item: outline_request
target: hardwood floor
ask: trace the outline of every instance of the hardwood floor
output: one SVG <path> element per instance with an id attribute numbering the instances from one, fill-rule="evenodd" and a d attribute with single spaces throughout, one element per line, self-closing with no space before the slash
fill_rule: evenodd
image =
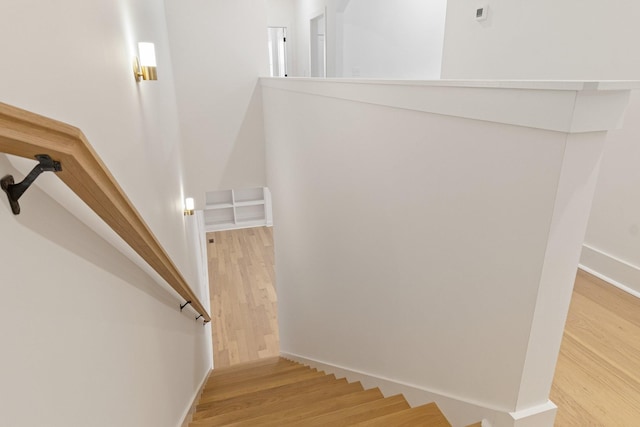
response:
<path id="1" fill-rule="evenodd" d="M 275 288 L 274 259 L 272 229 L 265 227 L 216 232 L 207 234 L 211 308 L 215 368 L 220 368 L 265 358 L 279 356 L 279 343 L 277 317 L 277 300 Z M 215 243 L 209 243 L 212 238 Z"/>
<path id="2" fill-rule="evenodd" d="M 580 270 L 576 282 L 551 394 L 551 400 L 559 406 L 555 425 L 559 427 L 572 426 L 603 426 L 628 427 L 640 425 L 640 300 Z"/>

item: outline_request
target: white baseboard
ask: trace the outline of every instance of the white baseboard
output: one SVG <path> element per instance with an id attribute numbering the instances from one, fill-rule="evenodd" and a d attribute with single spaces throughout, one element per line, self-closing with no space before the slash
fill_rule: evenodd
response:
<path id="1" fill-rule="evenodd" d="M 206 233 L 221 231 L 239 230 L 244 229 L 263 227 L 270 227 L 273 225 L 268 223 L 264 220 L 259 220 L 261 221 L 249 222 L 241 224 L 228 224 L 220 226 L 221 225 L 209 225 L 205 227 Z"/>
<path id="2" fill-rule="evenodd" d="M 204 388 L 213 370 L 210 370 L 204 377 L 200 386 L 198 390 L 195 394 L 191 406 L 187 410 L 183 418 L 183 422 L 180 425 L 180 427 L 188 427 L 189 423 L 191 423 L 194 412 L 195 413 L 197 405 L 204 390 Z"/>
<path id="3" fill-rule="evenodd" d="M 580 260 L 579 268 L 607 282 L 636 297 L 640 298 L 640 267 L 633 265 L 610 254 L 585 244 L 583 248 Z"/>
<path id="4" fill-rule="evenodd" d="M 432 402 L 436 402 L 440 409 L 454 427 L 461 427 L 482 421 L 482 427 L 553 427 L 557 407 L 550 401 L 542 405 L 517 412 L 510 412 L 484 406 L 478 403 L 474 403 L 452 396 L 448 396 L 413 385 L 400 382 L 378 376 L 331 364 L 289 353 L 283 352 L 282 357 L 301 363 L 334 375 L 339 378 L 343 377 L 352 382 L 360 381 L 366 389 L 378 387 L 385 397 L 402 393 L 412 407 Z"/>
<path id="5" fill-rule="evenodd" d="M 513 412 L 510 414 L 514 422 L 514 427 L 530 427 L 549 426 L 553 426 L 557 410 L 557 406 L 549 400 L 547 403 L 521 411 Z"/>

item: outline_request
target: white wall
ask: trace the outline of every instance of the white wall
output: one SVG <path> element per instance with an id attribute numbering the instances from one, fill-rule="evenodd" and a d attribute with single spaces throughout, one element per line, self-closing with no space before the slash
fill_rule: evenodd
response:
<path id="1" fill-rule="evenodd" d="M 296 0 L 266 0 L 267 24 L 269 26 L 284 27 L 293 25 L 295 18 L 295 4 Z"/>
<path id="2" fill-rule="evenodd" d="M 309 47 L 310 19 L 326 11 L 327 27 L 326 43 L 327 77 L 367 77 L 407 79 L 436 79 L 440 74 L 446 4 L 445 0 L 424 1 L 414 0 L 391 1 L 385 0 L 296 0 L 296 56 L 293 76 L 309 76 Z"/>
<path id="3" fill-rule="evenodd" d="M 640 17 L 640 3 L 618 0 L 605 3 L 597 0 L 567 0 L 563 1 L 543 0 L 534 2 L 505 0 L 492 0 L 485 2 L 471 2 L 464 0 L 448 0 L 447 8 L 442 77 L 448 79 L 468 78 L 491 79 L 594 79 L 636 79 L 640 74 L 640 59 L 630 53 L 640 32 L 636 23 Z M 489 18 L 481 23 L 475 20 L 475 8 L 483 4 L 489 5 Z"/>
<path id="4" fill-rule="evenodd" d="M 164 10 L 152 1 L 137 1 L 99 2 L 90 6 L 78 0 L 67 0 L 69 10 L 61 11 L 62 6 L 30 1 L 11 1 L 3 6 L 0 48 L 4 53 L 0 90 L 3 102 L 72 124 L 82 129 L 91 143 L 176 263 L 188 278 L 193 277 L 192 264 L 188 259 L 183 219 L 180 213 L 183 208 L 182 196 L 183 170 L 180 137 Z M 133 78 L 132 62 L 139 40 L 156 42 L 159 81 L 136 84 Z M 28 171 L 35 162 L 15 162 Z"/>
<path id="5" fill-rule="evenodd" d="M 85 205 L 48 172 L 22 197 L 22 214 L 15 218 L 8 209 L 6 198 L 0 196 L 0 252 L 5 270 L 2 283 L 5 296 L 0 327 L 3 344 L 0 392 L 3 408 L 0 424 L 17 426 L 50 425 L 177 426 L 210 365 L 207 329 L 196 325 L 190 311 L 181 314 L 177 308 L 179 299 L 104 240 L 122 244 Z M 74 0 L 53 3 L 11 0 L 3 3 L 0 19 L 0 49 L 3 53 L 0 93 L 4 102 L 73 124 L 82 130 L 189 282 L 199 289 L 188 228 L 182 213 L 183 181 L 182 153 L 164 8 L 152 0 L 83 2 Z M 135 84 L 131 63 L 138 40 L 156 43 L 159 81 Z M 13 173 L 19 180 L 35 163 L 11 158 L 19 170 L 13 169 L 6 156 L 0 156 L 0 174 Z M 99 230 L 100 237 L 68 212 Z M 37 189 L 42 186 L 64 209 Z"/>
<path id="6" fill-rule="evenodd" d="M 619 0 L 605 3 L 594 0 L 583 1 L 573 0 L 560 2 L 549 0 L 534 2 L 495 0 L 489 2 L 489 19 L 482 23 L 474 21 L 474 10 L 477 4 L 461 0 L 448 0 L 442 74 L 442 78 L 538 79 L 640 79 L 640 57 L 634 53 L 640 33 L 637 23 L 640 18 L 640 3 Z M 636 218 L 640 218 L 640 202 L 635 193 L 640 184 L 640 171 L 635 165 L 639 156 L 637 142 L 640 135 L 640 99 L 637 93 L 632 98 L 623 129 L 609 134 L 599 181 L 595 195 L 591 219 L 587 232 L 581 264 L 590 270 L 630 288 L 640 291 L 640 240 Z"/>
<path id="7" fill-rule="evenodd" d="M 337 74 L 343 77 L 381 78 L 398 79 L 436 79 L 440 77 L 446 10 L 446 1 L 402 0 L 398 1 L 380 0 L 351 0 L 342 14 L 342 67 Z"/>
<path id="8" fill-rule="evenodd" d="M 635 92 L 632 97 L 623 129 L 610 132 L 595 197 L 581 261 L 582 265 L 591 271 L 601 275 L 607 280 L 616 282 L 636 292 L 640 297 L 640 199 L 637 195 L 640 184 L 640 173 L 638 166 L 640 159 L 640 92 Z"/>
<path id="9" fill-rule="evenodd" d="M 188 193 L 196 199 L 196 209 L 204 208 L 205 191 L 213 190 L 265 186 L 264 149 L 261 96 L 257 83 L 258 76 L 268 75 L 266 0 L 165 0 L 172 56 L 175 72 L 179 115 L 182 134 L 185 141 L 186 187 Z"/>

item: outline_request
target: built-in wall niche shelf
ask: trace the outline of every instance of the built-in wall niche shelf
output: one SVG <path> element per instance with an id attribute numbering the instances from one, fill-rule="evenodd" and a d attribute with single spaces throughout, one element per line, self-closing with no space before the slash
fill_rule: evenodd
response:
<path id="1" fill-rule="evenodd" d="M 265 226 L 272 226 L 271 203 L 270 193 L 267 187 L 257 187 L 254 188 L 212 191 L 206 193 L 206 206 L 204 212 L 205 223 L 207 231 L 214 231 Z"/>

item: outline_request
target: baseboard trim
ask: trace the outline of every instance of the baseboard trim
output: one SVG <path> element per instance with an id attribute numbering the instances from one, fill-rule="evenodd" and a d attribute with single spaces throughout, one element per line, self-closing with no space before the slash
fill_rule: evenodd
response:
<path id="1" fill-rule="evenodd" d="M 323 362 L 291 353 L 282 352 L 281 357 L 307 365 L 340 378 L 344 377 L 351 382 L 360 381 L 365 388 L 371 388 L 378 387 L 385 397 L 402 393 L 412 407 L 432 402 L 436 402 L 453 427 L 465 426 L 482 421 L 482 427 L 553 427 L 557 407 L 550 400 L 542 405 L 515 412 L 510 412 L 485 406 L 481 404 L 450 396 L 413 385 L 355 370 Z"/>
<path id="2" fill-rule="evenodd" d="M 635 286 L 632 284 L 640 284 L 640 268 L 605 252 L 588 245 L 584 244 L 580 261 L 579 268 L 588 273 L 640 299 L 640 285 Z"/>
<path id="3" fill-rule="evenodd" d="M 201 384 L 198 390 L 195 394 L 193 398 L 192 403 L 185 415 L 182 423 L 179 427 L 188 427 L 189 423 L 191 423 L 193 416 L 196 410 L 196 407 L 204 390 L 204 388 L 213 370 L 209 370 L 203 379 Z"/>
<path id="4" fill-rule="evenodd" d="M 511 417 L 513 418 L 515 427 L 528 427 L 549 426 L 553 426 L 557 410 L 557 406 L 553 402 L 549 400 L 545 404 L 519 411 L 510 413 Z"/>

